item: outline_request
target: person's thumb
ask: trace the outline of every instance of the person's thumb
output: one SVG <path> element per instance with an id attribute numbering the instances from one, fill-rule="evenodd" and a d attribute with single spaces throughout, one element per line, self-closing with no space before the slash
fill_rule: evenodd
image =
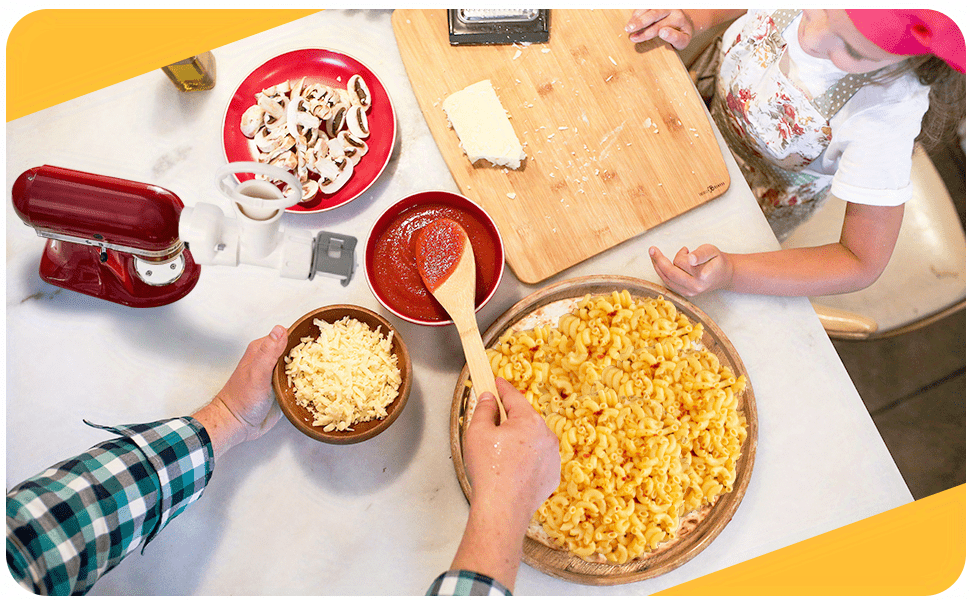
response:
<path id="1" fill-rule="evenodd" d="M 479 395 L 473 415 L 473 424 L 482 421 L 492 424 L 497 423 L 498 417 L 498 412 L 497 400 L 491 392 L 484 392 Z"/>
<path id="2" fill-rule="evenodd" d="M 280 356 L 285 350 L 287 342 L 287 329 L 280 325 L 276 325 L 267 336 L 261 340 L 256 349 L 256 362 L 263 366 L 274 365 Z"/>
<path id="3" fill-rule="evenodd" d="M 709 244 L 704 244 L 697 247 L 690 255 L 690 263 L 693 267 L 707 262 L 716 257 L 720 252 L 718 248 Z"/>

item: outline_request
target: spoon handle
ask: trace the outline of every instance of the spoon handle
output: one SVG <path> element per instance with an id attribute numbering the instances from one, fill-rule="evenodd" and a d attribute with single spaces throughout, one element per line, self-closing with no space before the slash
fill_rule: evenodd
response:
<path id="1" fill-rule="evenodd" d="M 499 411 L 499 424 L 507 420 L 507 414 L 496 386 L 495 379 L 488 361 L 481 335 L 476 322 L 472 316 L 470 324 L 467 319 L 461 319 L 464 323 L 457 323 L 459 335 L 472 381 L 473 391 L 477 396 L 487 391 L 494 395 Z"/>

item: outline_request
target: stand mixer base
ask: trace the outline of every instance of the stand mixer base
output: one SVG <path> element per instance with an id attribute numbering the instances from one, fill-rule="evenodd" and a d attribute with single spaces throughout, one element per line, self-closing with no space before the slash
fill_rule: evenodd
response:
<path id="1" fill-rule="evenodd" d="M 48 240 L 40 262 L 39 275 L 46 282 L 59 287 L 131 307 L 144 308 L 161 306 L 179 300 L 190 292 L 198 281 L 201 267 L 194 262 L 187 250 L 183 251 L 185 265 L 181 276 L 172 283 L 161 286 L 153 286 L 145 283 L 136 275 L 132 256 L 108 250 L 104 251 L 104 262 L 99 248 L 55 240 Z"/>

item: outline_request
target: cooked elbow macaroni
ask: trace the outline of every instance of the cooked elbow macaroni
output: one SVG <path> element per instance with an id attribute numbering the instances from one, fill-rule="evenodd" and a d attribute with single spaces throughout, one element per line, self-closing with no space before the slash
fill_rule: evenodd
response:
<path id="1" fill-rule="evenodd" d="M 738 459 L 747 434 L 745 418 L 738 410 L 738 398 L 747 383 L 698 343 L 704 331 L 663 298 L 638 300 L 625 291 L 602 297 L 586 296 L 574 311 L 559 318 L 558 327 L 540 326 L 528 331 L 506 333 L 488 354 L 493 373 L 509 381 L 526 396 L 559 439 L 563 478 L 554 494 L 541 506 L 536 515 L 547 535 L 582 558 L 598 555 L 611 563 L 626 563 L 676 536 L 681 517 L 733 490 Z"/>

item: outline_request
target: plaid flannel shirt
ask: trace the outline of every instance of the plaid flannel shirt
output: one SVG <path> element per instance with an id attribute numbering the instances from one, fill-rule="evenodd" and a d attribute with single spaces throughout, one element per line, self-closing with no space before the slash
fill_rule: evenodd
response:
<path id="1" fill-rule="evenodd" d="M 214 461 L 210 439 L 201 424 L 190 416 L 142 424 L 108 427 L 93 425 L 123 437 L 102 442 L 83 454 L 57 464 L 7 492 L 7 561 L 10 572 L 19 583 L 34 593 L 48 595 L 77 595 L 86 593 L 105 574 L 139 546 L 143 548 L 174 518 L 197 500 L 211 477 Z M 427 595 L 512 595 L 502 584 L 484 575 L 468 571 L 447 571 L 434 580 Z"/>
<path id="2" fill-rule="evenodd" d="M 96 426 L 122 436 L 96 445 L 87 452 L 58 464 L 7 492 L 7 562 L 11 573 L 25 588 L 38 594 L 61 595 L 86 593 L 96 581 L 140 545 L 144 548 L 167 524 L 200 497 L 211 476 L 214 460 L 210 439 L 200 423 L 190 416 L 150 423 L 112 427 Z"/>
<path id="3" fill-rule="evenodd" d="M 497 581 L 485 575 L 470 571 L 460 570 L 451 570 L 439 575 L 427 591 L 427 595 L 452 596 L 512 596 L 511 592 Z"/>

